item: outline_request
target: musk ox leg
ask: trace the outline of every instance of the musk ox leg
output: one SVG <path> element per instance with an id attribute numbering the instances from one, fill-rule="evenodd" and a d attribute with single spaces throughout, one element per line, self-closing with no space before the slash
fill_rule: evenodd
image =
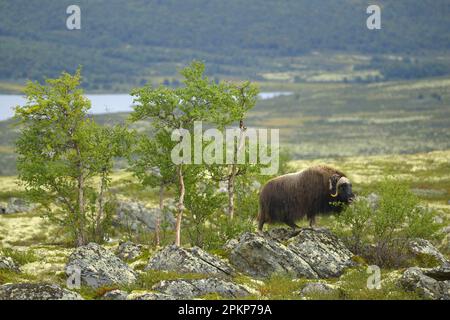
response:
<path id="1" fill-rule="evenodd" d="M 315 216 L 311 216 L 310 218 L 309 216 L 309 224 L 311 229 L 314 229 L 315 224 L 316 226 L 316 221 Z"/>
<path id="2" fill-rule="evenodd" d="M 261 232 L 263 231 L 263 227 L 265 223 L 264 217 L 260 215 L 259 214 L 258 221 L 258 231 L 262 231 Z"/>

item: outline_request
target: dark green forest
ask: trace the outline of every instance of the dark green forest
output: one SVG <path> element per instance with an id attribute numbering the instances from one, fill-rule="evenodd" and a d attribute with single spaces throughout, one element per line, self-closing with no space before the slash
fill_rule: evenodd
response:
<path id="1" fill-rule="evenodd" d="M 22 83 L 25 79 L 42 80 L 46 77 L 54 77 L 63 70 L 73 72 L 79 65 L 83 65 L 84 87 L 91 89 L 109 90 L 113 84 L 141 85 L 151 78 L 175 75 L 180 67 L 195 59 L 205 61 L 209 74 L 222 77 L 244 77 L 258 80 L 258 74 L 262 71 L 282 71 L 290 66 L 277 64 L 274 58 L 303 56 L 316 51 L 327 52 L 359 53 L 371 56 L 394 54 L 419 57 L 419 61 L 391 64 L 385 64 L 381 72 L 385 78 L 414 78 L 448 74 L 450 69 L 447 64 L 439 62 L 420 61 L 420 57 L 429 57 L 430 53 L 447 52 L 450 47 L 450 4 L 448 0 L 428 0 L 416 1 L 400 0 L 376 1 L 382 7 L 382 30 L 371 31 L 366 28 L 366 7 L 374 1 L 354 0 L 324 0 L 318 1 L 296 0 L 276 1 L 236 0 L 226 1 L 192 0 L 179 1 L 173 0 L 142 0 L 124 1 L 114 0 L 78 1 L 28 0 L 4 1 L 0 2 L 0 81 Z M 70 31 L 66 29 L 66 7 L 75 3 L 81 7 L 81 30 Z M 365 67 L 369 68 L 377 64 L 376 58 Z"/>

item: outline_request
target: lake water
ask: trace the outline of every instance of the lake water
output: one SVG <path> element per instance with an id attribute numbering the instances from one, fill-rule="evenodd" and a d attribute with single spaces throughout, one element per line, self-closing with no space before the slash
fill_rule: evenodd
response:
<path id="1" fill-rule="evenodd" d="M 132 111 L 133 98 L 127 94 L 87 94 L 86 96 L 91 102 L 91 106 L 90 113 L 95 114 L 113 113 L 122 112 L 128 112 Z M 12 117 L 14 113 L 13 108 L 18 105 L 24 105 L 26 101 L 24 97 L 20 95 L 0 95 L 0 121 L 5 120 Z M 263 92 L 259 94 L 259 98 L 263 100 L 291 94 L 290 92 Z"/>

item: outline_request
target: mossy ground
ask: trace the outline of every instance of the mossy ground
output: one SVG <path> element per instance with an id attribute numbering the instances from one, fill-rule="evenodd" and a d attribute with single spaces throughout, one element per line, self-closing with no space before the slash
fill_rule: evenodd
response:
<path id="1" fill-rule="evenodd" d="M 295 161 L 291 163 L 292 170 L 299 170 L 314 164 L 325 163 L 339 168 L 348 174 L 354 182 L 355 191 L 364 194 L 370 193 L 377 182 L 384 176 L 391 176 L 400 181 L 408 182 L 424 203 L 436 208 L 447 226 L 450 219 L 450 205 L 448 201 L 450 197 L 450 150 L 406 155 L 358 157 Z M 45 281 L 65 285 L 64 265 L 71 250 L 67 243 L 63 242 L 55 227 L 48 220 L 41 218 L 38 212 L 0 215 L 0 249 L 19 263 L 23 271 L 19 273 L 0 271 L 0 284 L 12 282 L 32 282 Z M 320 293 L 305 295 L 298 294 L 308 282 L 317 280 L 297 279 L 276 275 L 264 281 L 255 280 L 245 276 L 238 276 L 233 281 L 248 286 L 254 292 L 246 299 L 419 299 L 417 294 L 403 291 L 396 282 L 402 270 L 381 270 L 382 289 L 367 289 L 367 267 L 364 260 L 360 260 L 361 267 L 349 269 L 338 279 L 320 280 L 338 288 L 330 293 Z M 206 276 L 197 274 L 182 274 L 167 272 L 143 271 L 143 266 L 155 249 L 152 236 L 148 235 L 140 238 L 146 248 L 140 257 L 129 263 L 140 272 L 139 281 L 132 286 L 116 286 L 92 290 L 84 287 L 79 291 L 86 299 L 99 299 L 107 290 L 120 289 L 128 292 L 151 291 L 153 286 L 161 280 L 184 279 L 198 279 Z M 145 200 L 148 206 L 157 206 L 157 190 L 139 188 L 139 184 L 129 173 L 119 172 L 114 175 L 113 185 L 120 198 Z M 22 196 L 22 188 L 16 184 L 16 177 L 1 177 L 0 182 L 0 198 L 7 200 L 9 196 Z M 321 216 L 318 221 L 318 226 L 327 227 L 334 225 L 335 216 Z M 425 266 L 432 266 L 434 262 L 424 259 L 410 263 Z M 213 253 L 226 259 L 227 251 L 214 249 Z M 203 299 L 223 299 L 218 295 L 206 295 Z M 173 239 L 173 235 L 167 234 L 165 240 L 169 245 Z M 117 245 L 118 239 L 107 245 L 113 248 Z M 306 220 L 299 223 L 306 226 Z"/>

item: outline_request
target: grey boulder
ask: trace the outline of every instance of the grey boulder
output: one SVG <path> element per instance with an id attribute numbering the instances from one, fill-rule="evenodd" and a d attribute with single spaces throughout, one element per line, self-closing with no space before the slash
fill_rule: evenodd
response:
<path id="1" fill-rule="evenodd" d="M 251 276 L 258 278 L 265 278 L 275 273 L 280 274 L 288 274 L 297 277 L 318 278 L 317 273 L 313 270 L 309 264 L 283 244 L 265 236 L 253 233 L 245 233 L 240 237 L 239 242 L 233 249 L 230 254 L 230 262 L 237 270 Z"/>
<path id="2" fill-rule="evenodd" d="M 238 243 L 239 242 L 235 239 L 231 239 L 227 241 L 222 247 L 225 251 L 230 252 Z"/>
<path id="3" fill-rule="evenodd" d="M 6 270 L 16 272 L 20 272 L 20 268 L 18 264 L 17 265 L 11 257 L 9 257 L 0 255 L 0 270 Z"/>
<path id="4" fill-rule="evenodd" d="M 89 243 L 88 245 L 77 248 L 69 257 L 66 267 L 66 273 L 68 277 L 72 278 L 79 275 L 81 284 L 84 285 L 95 288 L 116 284 L 131 284 L 135 282 L 137 277 L 136 273 L 125 263 L 121 260 L 112 252 L 95 243 Z"/>
<path id="5" fill-rule="evenodd" d="M 450 300 L 450 267 L 441 267 L 430 269 L 424 269 L 416 267 L 411 267 L 404 272 L 400 280 L 400 283 L 405 290 L 417 292 L 421 296 L 427 299 L 438 300 Z"/>
<path id="6" fill-rule="evenodd" d="M 290 239 L 288 247 L 290 250 L 307 262 L 320 278 L 325 278 L 338 277 L 343 273 L 344 269 L 355 265 L 354 261 L 352 260 L 353 254 L 339 238 L 326 229 L 315 230 L 309 229 L 302 229 L 298 235 Z"/>
<path id="7" fill-rule="evenodd" d="M 184 280 L 182 279 L 176 280 L 165 280 L 155 285 L 152 289 L 180 299 L 187 299 L 201 296 L 209 294 L 218 294 L 223 297 L 228 298 L 237 298 L 249 295 L 250 293 L 245 287 L 226 280 L 215 278 L 209 278 L 205 279 Z"/>
<path id="8" fill-rule="evenodd" d="M 352 259 L 353 255 L 337 237 L 327 230 L 320 230 L 302 229 L 297 231 L 285 230 L 274 231 L 262 234 L 246 233 L 241 236 L 238 243 L 233 249 L 230 254 L 230 262 L 237 270 L 244 273 L 257 278 L 265 278 L 275 273 L 282 274 L 286 274 L 297 277 L 316 278 L 327 278 L 340 276 L 346 268 L 355 265 Z"/>
<path id="9" fill-rule="evenodd" d="M 128 294 L 126 291 L 115 289 L 117 290 L 112 290 L 105 293 L 102 297 L 103 300 L 126 300 L 128 296 Z"/>
<path id="10" fill-rule="evenodd" d="M 143 251 L 143 247 L 142 245 L 133 243 L 133 242 L 128 241 L 126 242 L 121 242 L 118 247 L 116 253 L 117 256 L 121 259 L 125 261 L 135 260 L 137 258 L 141 255 Z"/>
<path id="11" fill-rule="evenodd" d="M 290 228 L 275 228 L 264 232 L 264 236 L 276 241 L 281 242 L 285 242 L 294 237 L 298 235 L 298 234 L 302 231 L 298 229 L 294 230 Z"/>
<path id="12" fill-rule="evenodd" d="M 328 284 L 319 282 L 313 282 L 305 285 L 301 291 L 302 296 L 303 295 L 316 294 L 318 293 L 323 294 L 329 294 L 334 292 L 335 290 L 333 287 Z"/>
<path id="13" fill-rule="evenodd" d="M 0 300 L 83 300 L 83 298 L 77 293 L 63 288 L 57 285 L 52 284 L 36 283 L 18 283 L 16 284 L 7 284 L 0 286 Z"/>
<path id="14" fill-rule="evenodd" d="M 194 273 L 228 277 L 234 274 L 232 267 L 217 257 L 206 252 L 198 247 L 188 248 L 184 248 L 173 245 L 164 248 L 155 253 L 150 259 L 145 269 L 146 270 L 157 270 L 170 271 L 182 273 Z"/>
<path id="15" fill-rule="evenodd" d="M 175 225 L 175 220 L 171 210 L 171 205 L 166 206 L 162 213 L 159 208 L 147 208 L 142 202 L 135 202 L 123 201 L 118 203 L 116 214 L 114 218 L 114 224 L 122 226 L 134 232 L 142 230 L 149 231 L 154 231 L 156 226 L 156 220 L 159 215 L 161 226 L 165 227 L 168 229 L 173 229 Z"/>
<path id="16" fill-rule="evenodd" d="M 35 209 L 37 205 L 27 202 L 26 200 L 18 198 L 10 198 L 6 206 L 0 206 L 0 213 L 7 214 L 20 213 L 24 213 L 29 212 Z"/>
<path id="17" fill-rule="evenodd" d="M 138 292 L 136 293 L 132 293 L 128 295 L 127 300 L 175 300 L 177 299 L 173 296 L 167 294 L 155 292 Z"/>
<path id="18" fill-rule="evenodd" d="M 450 265 L 450 263 L 444 255 L 435 247 L 433 245 L 430 241 L 422 239 L 415 239 L 410 241 L 409 241 L 408 245 L 411 252 L 413 254 L 416 256 L 425 256 L 435 260 L 438 264 L 446 266 Z"/>

